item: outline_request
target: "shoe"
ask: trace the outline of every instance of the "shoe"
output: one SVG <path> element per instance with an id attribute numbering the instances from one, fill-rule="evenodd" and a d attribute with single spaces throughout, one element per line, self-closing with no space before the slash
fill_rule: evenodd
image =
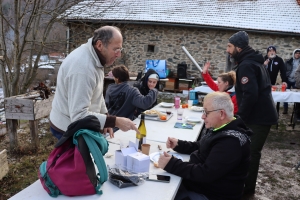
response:
<path id="1" fill-rule="evenodd" d="M 288 109 L 284 108 L 284 110 L 282 114 L 288 114 Z"/>
<path id="2" fill-rule="evenodd" d="M 244 191 L 242 198 L 242 200 L 252 200 L 253 199 L 255 195 L 255 191 Z"/>

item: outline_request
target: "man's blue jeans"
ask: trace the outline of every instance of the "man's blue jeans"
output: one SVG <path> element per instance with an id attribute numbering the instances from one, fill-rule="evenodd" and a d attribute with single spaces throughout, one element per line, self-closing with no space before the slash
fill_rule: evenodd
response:
<path id="1" fill-rule="evenodd" d="M 59 140 L 62 136 L 63 134 L 61 132 L 57 131 L 51 127 L 50 126 L 50 130 L 53 136 L 57 138 Z"/>

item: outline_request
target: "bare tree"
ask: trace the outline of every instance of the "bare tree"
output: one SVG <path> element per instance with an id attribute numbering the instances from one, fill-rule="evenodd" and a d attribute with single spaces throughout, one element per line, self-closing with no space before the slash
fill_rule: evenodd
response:
<path id="1" fill-rule="evenodd" d="M 1 9 L 0 10 L 0 55 L 3 56 L 4 62 L 1 71 L 2 86 L 5 97 L 13 96 L 25 92 L 32 82 L 37 74 L 38 64 L 40 57 L 43 53 L 44 49 L 51 45 L 54 41 L 49 39 L 49 34 L 56 23 L 61 23 L 61 20 L 58 16 L 65 12 L 67 9 L 81 1 L 82 0 L 18 0 L 10 1 L 0 0 Z M 35 60 L 31 59 L 33 55 L 37 55 Z M 24 74 L 21 79 L 20 77 L 23 72 Z"/>
<path id="2" fill-rule="evenodd" d="M 0 0 L 0 56 L 3 56 L 0 65 L 1 78 L 4 97 L 9 97 L 24 93 L 34 80 L 37 74 L 38 64 L 41 56 L 46 48 L 51 46 L 54 42 L 53 37 L 48 37 L 55 24 L 60 24 L 62 19 L 59 16 L 72 6 L 81 1 L 82 0 Z M 18 143 L 16 131 L 17 127 L 17 120 L 7 120 L 7 125 L 10 141 L 10 147 L 14 150 L 18 148 Z M 36 59 L 32 59 L 34 54 L 36 55 Z"/>
<path id="3" fill-rule="evenodd" d="M 66 18 L 75 11 L 80 13 L 89 12 L 95 3 L 101 4 L 108 1 L 111 6 L 116 5 L 117 0 L 85 0 L 85 6 L 74 6 L 84 0 L 0 0 L 0 58 L 0 72 L 4 97 L 9 97 L 25 93 L 27 89 L 31 86 L 37 75 L 39 65 L 39 61 L 44 52 L 52 48 L 61 44 L 67 44 L 66 37 L 62 40 L 58 40 L 61 33 L 61 29 L 56 27 L 62 26 L 64 18 Z M 16 133 L 17 125 L 17 120 L 7 120 L 7 126 L 10 139 L 10 147 L 17 150 L 18 142 Z M 66 11 L 71 8 L 72 6 L 72 11 Z M 66 51 L 64 47 L 63 52 Z"/>

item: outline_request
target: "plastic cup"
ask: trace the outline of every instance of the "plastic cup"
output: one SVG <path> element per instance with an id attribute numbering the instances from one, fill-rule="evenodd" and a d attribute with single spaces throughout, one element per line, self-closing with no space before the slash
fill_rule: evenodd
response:
<path id="1" fill-rule="evenodd" d="M 142 151 L 142 153 L 146 155 L 149 155 L 150 148 L 150 144 L 143 144 L 141 145 Z"/>
<path id="2" fill-rule="evenodd" d="M 182 120 L 183 115 L 184 111 L 184 109 L 180 108 L 178 108 L 177 111 L 177 120 Z"/>
<path id="3" fill-rule="evenodd" d="M 193 105 L 193 100 L 188 100 L 188 107 L 190 110 Z"/>

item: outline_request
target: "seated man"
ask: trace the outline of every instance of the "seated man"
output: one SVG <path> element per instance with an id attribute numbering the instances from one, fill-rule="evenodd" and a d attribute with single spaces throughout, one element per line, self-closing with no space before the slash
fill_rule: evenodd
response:
<path id="1" fill-rule="evenodd" d="M 233 117 L 233 104 L 229 95 L 223 92 L 215 92 L 207 95 L 204 99 L 204 112 L 202 116 L 207 131 L 200 141 L 194 142 L 183 141 L 175 138 L 168 138 L 166 143 L 167 147 L 172 149 L 180 153 L 190 154 L 190 158 L 189 162 L 185 162 L 172 156 L 165 152 L 159 157 L 158 166 L 168 172 L 174 174 L 183 178 L 182 183 L 174 200 L 181 199 L 195 199 L 199 200 L 216 199 L 241 199 L 243 192 L 245 179 L 246 179 L 250 162 L 250 141 L 249 137 L 253 132 L 246 127 L 243 121 L 237 116 Z"/>
<path id="2" fill-rule="evenodd" d="M 156 100 L 158 92 L 155 88 L 150 89 L 148 94 L 144 96 L 140 93 L 138 89 L 132 86 L 130 86 L 128 82 L 129 78 L 129 73 L 127 69 L 124 65 L 120 65 L 112 68 L 112 73 L 114 77 L 115 83 L 109 85 L 105 96 L 105 100 L 106 106 L 110 115 L 115 115 L 120 117 L 124 117 L 128 118 L 132 120 L 134 119 L 134 112 L 136 108 L 146 109 L 150 107 Z M 116 127 L 114 130 L 118 130 Z"/>

